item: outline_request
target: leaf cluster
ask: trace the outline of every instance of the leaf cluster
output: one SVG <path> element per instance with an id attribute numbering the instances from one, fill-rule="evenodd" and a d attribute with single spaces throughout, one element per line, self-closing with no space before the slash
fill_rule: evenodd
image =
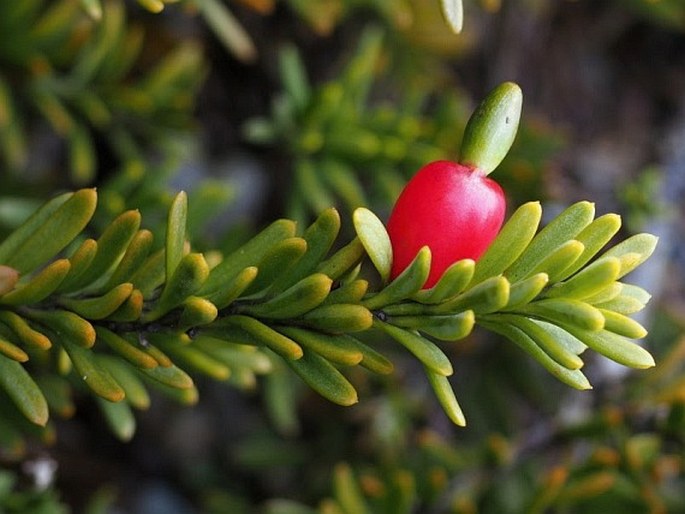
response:
<path id="1" fill-rule="evenodd" d="M 114 0 L 101 4 L 101 20 L 97 21 L 85 14 L 92 11 L 93 1 L 65 0 L 49 3 L 42 0 L 29 0 L 21 3 L 5 2 L 0 7 L 0 31 L 3 35 L 0 58 L 4 71 L 0 76 L 0 157 L 9 170 L 24 171 L 30 163 L 34 124 L 43 124 L 63 142 L 65 159 L 72 183 L 87 184 L 92 182 L 101 166 L 98 160 L 104 146 L 113 157 L 114 163 L 140 171 L 140 163 L 145 161 L 151 148 L 160 148 L 177 129 L 189 126 L 195 92 L 202 80 L 204 64 L 200 49 L 192 40 L 186 40 L 170 50 L 152 67 L 145 69 L 139 66 L 145 35 L 145 29 L 139 24 L 128 23 L 124 1 Z"/>
<path id="2" fill-rule="evenodd" d="M 596 401 L 586 407 L 584 416 L 563 414 L 578 407 L 576 398 L 560 397 L 557 390 L 545 389 L 561 415 L 538 423 L 533 435 L 522 436 L 511 424 L 526 426 L 527 420 L 509 416 L 507 430 L 494 432 L 491 421 L 473 438 L 454 437 L 437 427 L 422 427 L 406 436 L 413 441 L 409 449 L 400 443 L 388 457 L 387 451 L 374 447 L 374 463 L 368 462 L 366 456 L 355 454 L 331 469 L 330 487 L 315 503 L 316 509 L 294 500 L 276 499 L 267 503 L 265 510 L 270 514 L 350 513 L 354 512 L 403 513 L 421 511 L 459 514 L 477 511 L 482 513 L 603 512 L 684 512 L 685 503 L 680 491 L 685 483 L 680 468 L 683 461 L 682 450 L 685 443 L 685 415 L 682 374 L 685 364 L 685 341 L 681 334 L 659 359 L 659 366 L 626 381 L 595 393 Z M 407 405 L 401 404 L 384 413 L 387 425 L 398 421 L 392 417 L 406 415 Z M 497 388 L 503 402 L 512 403 L 513 390 L 497 380 Z M 554 458 L 550 458 L 550 447 L 554 450 Z M 496 402 L 489 410 L 498 410 Z"/>
<path id="3" fill-rule="evenodd" d="M 385 227 L 371 211 L 357 208 L 352 219 L 358 236 L 343 244 L 338 239 L 342 220 L 335 209 L 327 209 L 300 234 L 294 221 L 279 219 L 219 262 L 191 248 L 187 240 L 188 196 L 180 192 L 171 203 L 162 247 L 155 247 L 153 233 L 142 227 L 139 211 L 126 211 L 109 224 L 97 239 L 86 237 L 84 231 L 96 209 L 97 193 L 90 188 L 52 198 L 0 245 L 0 385 L 14 406 L 5 405 L 6 415 L 20 423 L 47 426 L 50 411 L 67 416 L 73 412 L 72 388 L 87 390 L 95 396 L 114 432 L 123 440 L 132 437 L 136 426 L 132 409 L 149 407 L 148 387 L 154 387 L 186 404 L 197 402 L 198 394 L 192 375 L 199 374 L 245 387 L 254 385 L 256 375 L 269 373 L 276 363 L 285 364 L 310 387 L 337 405 L 350 405 L 359 401 L 356 389 L 341 370 L 358 365 L 376 374 L 392 373 L 393 361 L 357 335 L 371 331 L 387 335 L 420 362 L 441 406 L 456 425 L 466 421 L 448 379 L 454 367 L 440 344 L 465 338 L 477 323 L 514 341 L 561 381 L 580 389 L 589 388 L 579 355 L 588 347 L 624 365 L 639 368 L 653 366 L 652 355 L 629 339 L 644 337 L 644 328 L 627 316 L 641 309 L 650 297 L 643 289 L 619 280 L 650 256 L 657 239 L 647 234 L 633 236 L 593 259 L 619 228 L 619 218 L 611 214 L 594 219 L 594 207 L 585 201 L 571 206 L 536 234 L 542 211 L 537 203 L 525 204 L 515 212 L 487 253 L 477 264 L 470 260 L 456 262 L 432 289 L 422 289 L 430 268 L 430 249 L 424 248 L 407 270 L 393 281 L 387 282 L 392 255 Z M 382 278 L 377 289 L 359 274 L 367 254 Z"/>
<path id="4" fill-rule="evenodd" d="M 453 130 L 466 122 L 466 106 L 456 97 L 444 97 L 432 121 L 421 114 L 426 94 L 417 91 L 414 98 L 406 97 L 395 105 L 371 106 L 370 97 L 372 87 L 379 73 L 380 58 L 384 50 L 382 30 L 373 27 L 361 35 L 356 52 L 336 79 L 318 86 L 310 83 L 300 57 L 295 48 L 287 47 L 281 52 L 279 63 L 280 78 L 285 91 L 273 102 L 271 118 L 255 118 L 246 122 L 245 133 L 249 141 L 263 144 L 284 145 L 293 158 L 292 171 L 292 189 L 289 193 L 288 215 L 302 221 L 332 205 L 343 205 L 350 211 L 357 207 L 369 205 L 368 195 L 383 198 L 385 205 L 394 200 L 405 183 L 405 173 L 413 172 L 424 163 L 444 155 L 443 146 L 454 146 L 455 134 L 460 134 L 462 130 Z"/>
<path id="5" fill-rule="evenodd" d="M 590 423 L 567 427 L 559 435 L 566 438 L 569 446 L 584 444 L 587 451 L 561 458 L 561 462 L 550 464 L 530 455 L 518 455 L 518 442 L 494 433 L 469 449 L 455 446 L 437 432 L 430 430 L 422 432 L 416 457 L 385 468 L 350 465 L 343 461 L 332 470 L 332 486 L 328 497 L 323 498 L 315 510 L 296 501 L 272 500 L 266 505 L 268 514 L 295 514 L 410 513 L 421 507 L 436 512 L 463 514 L 474 511 L 510 513 L 523 512 L 540 513 L 549 511 L 601 513 L 618 509 L 635 513 L 644 511 L 681 512 L 683 508 L 682 497 L 668 492 L 670 479 L 662 473 L 679 460 L 676 453 L 663 446 L 659 432 L 628 433 L 630 427 L 621 421 L 621 412 L 608 409 L 598 413 Z M 606 434 L 610 432 L 617 435 L 614 442 Z"/>
<path id="6" fill-rule="evenodd" d="M 251 118 L 244 126 L 245 135 L 252 143 L 276 146 L 288 152 L 292 167 L 287 202 L 287 216 L 303 222 L 332 205 L 351 211 L 361 206 L 385 209 L 395 201 L 408 178 L 427 162 L 451 157 L 460 144 L 463 131 L 470 113 L 470 103 L 466 94 L 457 89 L 433 99 L 424 79 L 402 79 L 404 83 L 395 100 L 378 102 L 374 92 L 388 75 L 388 61 L 394 59 L 388 35 L 378 27 L 369 27 L 361 34 L 356 51 L 335 79 L 316 85 L 309 78 L 296 48 L 286 46 L 280 54 L 279 73 L 283 91 L 274 101 L 270 116 Z M 503 178 L 513 174 L 511 193 L 515 198 L 518 191 L 539 188 L 539 176 L 550 154 L 559 148 L 562 140 L 551 131 L 545 132 L 523 126 L 520 145 L 515 145 L 499 173 Z"/>

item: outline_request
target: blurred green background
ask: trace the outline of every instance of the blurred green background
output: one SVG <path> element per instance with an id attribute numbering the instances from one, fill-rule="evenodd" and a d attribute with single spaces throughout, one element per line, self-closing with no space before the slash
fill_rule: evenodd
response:
<path id="1" fill-rule="evenodd" d="M 595 390 L 580 393 L 558 384 L 515 348 L 480 330 L 449 350 L 456 369 L 454 384 L 468 417 L 468 428 L 453 428 L 432 398 L 416 363 L 393 353 L 398 372 L 383 379 L 353 372 L 362 402 L 346 410 L 327 403 L 279 369 L 263 377 L 233 377 L 227 385 L 200 381 L 201 402 L 185 408 L 160 395 L 140 417 L 134 440 L 124 444 L 111 435 L 92 399 L 77 399 L 78 413 L 56 421 L 54 433 L 34 439 L 16 439 L 0 425 L 0 513 L 262 513 L 266 514 L 461 513 L 685 513 L 685 316 L 682 194 L 685 190 L 685 3 L 681 0 L 465 0 L 464 32 L 453 35 L 440 14 L 439 0 L 102 0 L 24 0 L 0 3 L 0 238 L 6 235 L 46 198 L 67 189 L 96 185 L 100 200 L 94 223 L 100 229 L 125 209 L 140 208 L 147 228 L 160 232 L 171 197 L 180 188 L 190 192 L 189 233 L 197 249 L 229 251 L 271 220 L 284 216 L 306 223 L 327 206 L 337 205 L 346 220 L 353 209 L 364 204 L 384 218 L 409 176 L 432 159 L 455 159 L 466 120 L 477 101 L 502 80 L 516 81 L 524 91 L 524 117 L 514 148 L 495 174 L 513 207 L 528 200 L 541 200 L 550 215 L 580 198 L 596 202 L 598 212 L 620 212 L 625 234 L 647 230 L 661 237 L 658 252 L 633 280 L 655 294 L 641 322 L 652 329 L 647 343 L 657 360 L 656 370 L 626 373 L 597 357 L 587 365 Z"/>

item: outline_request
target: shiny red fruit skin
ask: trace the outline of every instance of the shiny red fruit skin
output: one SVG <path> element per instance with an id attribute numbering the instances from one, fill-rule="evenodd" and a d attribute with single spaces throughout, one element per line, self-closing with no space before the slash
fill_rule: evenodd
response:
<path id="1" fill-rule="evenodd" d="M 506 204 L 503 189 L 480 170 L 449 161 L 435 161 L 421 168 L 405 187 L 398 199 L 388 220 L 387 229 L 392 244 L 393 254 L 391 278 L 397 277 L 411 262 L 422 247 L 427 246 L 431 249 L 432 257 L 431 271 L 424 288 L 431 288 L 450 265 L 464 258 L 479 259 L 498 234 L 505 216 Z"/>

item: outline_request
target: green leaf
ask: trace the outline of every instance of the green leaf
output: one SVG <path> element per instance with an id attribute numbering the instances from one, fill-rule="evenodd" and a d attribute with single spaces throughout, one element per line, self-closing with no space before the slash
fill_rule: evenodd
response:
<path id="1" fill-rule="evenodd" d="M 309 159 L 301 158 L 296 160 L 294 165 L 295 179 L 295 183 L 297 187 L 299 198 L 303 204 L 307 204 L 314 213 L 318 213 L 324 211 L 336 202 L 323 182 L 317 168 L 317 165 Z"/>
<path id="2" fill-rule="evenodd" d="M 119 50 L 119 44 L 125 33 L 125 8 L 121 4 L 108 2 L 105 6 L 105 11 L 102 21 L 96 24 L 96 32 L 82 47 L 71 71 L 70 78 L 81 88 L 87 88 L 89 83 L 95 80 L 98 73 L 104 66 Z"/>
<path id="3" fill-rule="evenodd" d="M 467 290 L 456 298 L 435 306 L 430 309 L 434 314 L 440 314 L 455 313 L 467 310 L 472 310 L 477 314 L 481 314 L 498 311 L 507 305 L 509 299 L 510 285 L 509 281 L 505 278 L 501 276 L 496 276 L 488 279 Z"/>
<path id="4" fill-rule="evenodd" d="M 111 402 L 117 402 L 123 400 L 125 396 L 125 392 L 102 365 L 97 361 L 95 353 L 89 349 L 73 343 L 67 338 L 62 338 L 61 341 L 63 347 L 66 351 L 78 375 L 91 390 L 97 395 Z"/>
<path id="5" fill-rule="evenodd" d="M 288 272 L 287 274 L 283 274 L 273 285 L 270 292 L 275 292 L 285 290 L 312 273 L 331 248 L 337 237 L 340 229 L 340 216 L 335 208 L 329 208 L 322 212 L 314 223 L 308 227 L 302 237 L 306 242 L 306 252 Z"/>
<path id="6" fill-rule="evenodd" d="M 604 329 L 610 332 L 632 339 L 640 339 L 646 337 L 647 331 L 641 324 L 631 318 L 616 312 L 600 309 L 601 312 L 605 319 L 605 324 Z"/>
<path id="7" fill-rule="evenodd" d="M 577 300 L 562 298 L 558 299 L 544 299 L 529 304 L 521 309 L 523 313 L 559 324 L 570 325 L 575 326 L 590 331 L 600 331 L 604 326 L 604 318 L 598 309 L 584 302 Z"/>
<path id="8" fill-rule="evenodd" d="M 191 343 L 185 344 L 171 337 L 167 339 L 158 338 L 157 344 L 177 362 L 178 362 L 186 368 L 199 372 L 217 381 L 226 381 L 232 373 L 228 366 L 209 355 Z"/>
<path id="9" fill-rule="evenodd" d="M 158 362 L 152 356 L 141 349 L 139 345 L 133 344 L 122 336 L 103 327 L 96 326 L 97 341 L 104 343 L 114 352 L 134 366 L 145 369 L 153 368 L 158 366 Z"/>
<path id="10" fill-rule="evenodd" d="M 544 273 L 548 275 L 548 279 L 552 283 L 556 282 L 564 273 L 580 256 L 584 250 L 584 245 L 576 240 L 569 240 L 564 243 L 551 252 L 534 267 L 525 278 L 538 273 Z"/>
<path id="11" fill-rule="evenodd" d="M 254 338 L 261 344 L 266 346 L 287 360 L 296 360 L 301 358 L 303 354 L 301 346 L 291 339 L 283 335 L 261 322 L 251 317 L 240 315 L 231 315 L 222 319 L 227 325 L 232 325 L 241 329 Z"/>
<path id="12" fill-rule="evenodd" d="M 102 5 L 100 0 L 81 0 L 81 4 L 88 15 L 94 20 L 99 21 L 102 17 Z"/>
<path id="13" fill-rule="evenodd" d="M 458 426 L 466 427 L 466 419 L 459 405 L 448 378 L 425 367 L 424 370 L 431 386 L 441 406 L 452 422 Z"/>
<path id="14" fill-rule="evenodd" d="M 49 123 L 54 131 L 62 137 L 67 137 L 72 130 L 76 130 L 76 122 L 72 114 L 61 99 L 52 88 L 43 87 L 41 88 L 34 88 L 30 91 L 33 103 L 43 116 Z"/>
<path id="15" fill-rule="evenodd" d="M 587 349 L 587 345 L 560 326 L 542 320 L 530 319 L 530 321 L 539 326 L 547 332 L 562 346 L 569 352 L 576 355 L 581 355 Z"/>
<path id="16" fill-rule="evenodd" d="M 307 244 L 304 239 L 297 237 L 292 237 L 276 243 L 263 257 L 257 265 L 259 271 L 256 278 L 252 282 L 245 292 L 245 296 L 255 295 L 266 295 L 276 280 L 286 273 L 305 255 L 307 248 Z"/>
<path id="17" fill-rule="evenodd" d="M 32 309 L 25 312 L 26 317 L 41 324 L 46 329 L 58 335 L 62 339 L 67 339 L 72 343 L 84 348 L 90 348 L 94 345 L 96 338 L 96 333 L 92 324 L 78 315 L 69 311 L 57 309 L 47 310 Z"/>
<path id="18" fill-rule="evenodd" d="M 267 355 L 264 350 L 256 347 L 230 342 L 201 334 L 193 338 L 192 344 L 213 358 L 223 363 L 231 369 L 233 373 L 241 373 L 241 370 L 245 370 L 251 373 L 267 375 L 275 371 L 274 364 L 274 360 Z"/>
<path id="19" fill-rule="evenodd" d="M 362 302 L 364 306 L 371 310 L 377 309 L 389 304 L 396 303 L 413 296 L 422 288 L 426 281 L 430 272 L 431 262 L 431 252 L 429 247 L 424 246 L 405 270 L 391 282 L 375 295 L 369 297 Z"/>
<path id="20" fill-rule="evenodd" d="M 486 328 L 505 337 L 518 345 L 542 365 L 550 373 L 564 383 L 578 390 L 586 390 L 592 388 L 588 380 L 580 370 L 571 370 L 559 364 L 548 355 L 526 334 L 521 330 L 511 325 L 494 322 L 494 323 L 489 320 L 481 320 L 481 324 Z"/>
<path id="21" fill-rule="evenodd" d="M 580 271 L 568 280 L 562 283 L 556 284 L 547 291 L 546 296 L 551 297 L 560 297 L 576 299 L 584 299 L 589 298 L 598 293 L 617 280 L 621 267 L 619 259 L 612 257 L 603 257 Z"/>
<path id="22" fill-rule="evenodd" d="M 275 245 L 295 235 L 296 225 L 292 220 L 281 219 L 274 222 L 221 261 L 216 267 L 212 268 L 209 279 L 201 291 L 201 295 L 213 301 L 214 295 L 220 296 L 225 287 L 232 283 L 236 276 L 246 268 L 260 263 L 266 254 L 272 251 Z"/>
<path id="23" fill-rule="evenodd" d="M 144 298 L 142 292 L 137 289 L 133 289 L 133 290 L 126 300 L 111 314 L 106 319 L 110 321 L 119 322 L 131 322 L 139 320 L 143 314 L 144 302 Z"/>
<path id="24" fill-rule="evenodd" d="M 299 360 L 285 359 L 285 361 L 302 380 L 313 389 L 327 399 L 337 404 L 344 406 L 352 405 L 358 402 L 357 392 L 354 388 L 338 369 L 333 366 L 329 361 L 312 351 L 306 351 Z"/>
<path id="25" fill-rule="evenodd" d="M 365 253 L 364 246 L 359 238 L 355 237 L 352 241 L 337 251 L 330 257 L 324 261 L 317 267 L 317 271 L 325 274 L 334 280 L 341 278 L 344 274 L 348 272 L 360 263 Z"/>
<path id="26" fill-rule="evenodd" d="M 4 163 L 11 169 L 20 169 L 26 165 L 28 152 L 27 151 L 26 134 L 23 125 L 22 116 L 18 116 L 17 110 L 8 81 L 2 76 L 0 76 L 0 143 Z M 10 20 L 4 19 L 5 24 L 12 23 Z"/>
<path id="27" fill-rule="evenodd" d="M 351 108 L 358 110 L 363 109 L 364 103 L 373 84 L 373 79 L 377 74 L 379 59 L 383 50 L 384 30 L 378 26 L 370 25 L 363 30 L 358 39 L 358 45 L 352 60 L 344 70 L 341 79 L 332 83 L 342 88 L 342 98 L 336 101 L 335 97 L 331 99 L 335 102 L 329 108 L 329 113 Z M 360 148 L 357 151 L 357 155 L 364 150 Z"/>
<path id="28" fill-rule="evenodd" d="M 258 268 L 254 266 L 250 266 L 245 268 L 225 284 L 224 288 L 211 294 L 207 295 L 207 299 L 213 303 L 219 310 L 227 307 L 237 299 L 252 283 L 258 275 Z"/>
<path id="29" fill-rule="evenodd" d="M 62 292 L 67 289 L 69 285 L 75 283 L 88 269 L 92 263 L 97 253 L 98 247 L 97 241 L 87 237 L 69 257 L 70 269 L 68 274 L 57 289 L 58 292 Z"/>
<path id="30" fill-rule="evenodd" d="M 619 279 L 632 271 L 649 258 L 654 251 L 658 242 L 658 237 L 651 234 L 643 233 L 632 236 L 613 247 L 604 254 L 605 257 L 616 257 L 621 259 L 621 270 L 619 274 Z M 631 258 L 625 259 L 626 255 Z"/>
<path id="31" fill-rule="evenodd" d="M 353 338 L 352 340 L 357 348 L 362 354 L 362 360 L 360 364 L 363 367 L 374 373 L 384 375 L 388 375 L 392 373 L 394 369 L 393 363 L 384 356 L 374 349 L 358 340 Z"/>
<path id="32" fill-rule="evenodd" d="M 159 299 L 150 312 L 147 312 L 144 317 L 146 321 L 154 321 L 181 304 L 188 298 L 198 292 L 206 280 L 209 274 L 209 268 L 203 254 L 199 253 L 191 253 L 184 256 L 178 265 L 172 277 L 166 284 Z"/>
<path id="33" fill-rule="evenodd" d="M 329 185 L 343 201 L 346 207 L 351 211 L 368 204 L 364 187 L 359 179 L 353 166 L 344 161 L 328 159 L 319 164 L 321 175 Z"/>
<path id="34" fill-rule="evenodd" d="M 421 336 L 414 332 L 397 327 L 379 320 L 375 320 L 373 324 L 382 330 L 396 341 L 400 343 L 428 368 L 434 372 L 447 377 L 453 373 L 452 365 L 449 359 L 439 347 L 429 340 Z"/>
<path id="35" fill-rule="evenodd" d="M 127 249 L 129 244 L 139 229 L 141 221 L 140 211 L 131 210 L 123 213 L 110 223 L 97 241 L 97 251 L 90 264 L 84 272 L 72 279 L 69 276 L 61 286 L 59 290 L 67 292 L 75 291 L 99 280 L 116 264 Z"/>
<path id="36" fill-rule="evenodd" d="M 181 307 L 182 311 L 177 326 L 177 330 L 186 331 L 194 327 L 197 327 L 211 323 L 218 317 L 218 309 L 213 303 L 203 298 L 195 296 L 190 296 L 182 303 Z"/>
<path id="37" fill-rule="evenodd" d="M 637 313 L 645 307 L 645 304 L 640 301 L 635 297 L 627 295 L 620 294 L 607 301 L 599 302 L 593 305 L 598 308 L 626 315 Z"/>
<path id="38" fill-rule="evenodd" d="M 27 220 L 0 243 L 0 263 L 5 263 L 7 259 L 15 253 L 19 248 L 23 244 L 41 227 L 51 219 L 56 212 L 60 209 L 62 205 L 73 197 L 74 193 L 65 193 L 54 198 L 47 202 L 34 213 Z"/>
<path id="39" fill-rule="evenodd" d="M 139 369 L 142 375 L 173 389 L 184 390 L 194 390 L 194 383 L 191 377 L 184 371 L 175 365 L 165 366 L 160 366 L 148 369 Z"/>
<path id="40" fill-rule="evenodd" d="M 153 13 L 160 13 L 164 8 L 164 0 L 137 0 L 138 4 L 140 5 L 149 11 Z"/>
<path id="41" fill-rule="evenodd" d="M 103 288 L 103 289 L 108 290 L 118 285 L 129 281 L 135 272 L 141 267 L 148 256 L 152 247 L 153 239 L 153 233 L 144 229 L 137 232 L 129 243 L 126 251 L 121 260 Z"/>
<path id="42" fill-rule="evenodd" d="M 388 322 L 399 327 L 417 330 L 431 336 L 444 341 L 456 341 L 465 337 L 470 334 L 475 323 L 475 314 L 471 309 L 457 314 L 438 315 L 394 316 L 389 318 Z"/>
<path id="43" fill-rule="evenodd" d="M 135 433 L 136 427 L 136 421 L 130 406 L 127 402 L 118 402 L 114 403 L 98 397 L 98 405 L 105 418 L 107 424 L 117 438 L 122 441 L 126 442 L 130 441 Z"/>
<path id="44" fill-rule="evenodd" d="M 559 278 L 564 279 L 578 271 L 590 261 L 611 239 L 618 231 L 621 226 L 621 218 L 616 214 L 610 213 L 602 216 L 594 220 L 575 236 L 575 239 L 584 245 L 585 249 L 576 262 L 565 271 L 565 276 Z"/>
<path id="45" fill-rule="evenodd" d="M 300 431 L 300 421 L 296 406 L 300 384 L 295 381 L 291 373 L 276 359 L 270 359 L 276 361 L 276 365 L 273 371 L 265 376 L 263 382 L 263 394 L 265 411 L 279 433 L 285 435 L 297 435 Z"/>
<path id="46" fill-rule="evenodd" d="M 473 278 L 471 284 L 475 285 L 490 277 L 503 273 L 525 250 L 535 235 L 539 225 L 542 214 L 542 209 L 539 202 L 529 202 L 519 207 L 505 224 L 493 242 L 476 264 Z"/>
<path id="47" fill-rule="evenodd" d="M 550 281 L 546 273 L 539 273 L 521 281 L 516 282 L 510 286 L 509 298 L 507 304 L 502 310 L 514 310 L 523 306 L 534 300 L 543 290 Z"/>
<path id="48" fill-rule="evenodd" d="M 21 363 L 27 362 L 29 359 L 29 355 L 14 343 L 13 334 L 10 332 L 5 330 L 4 326 L 0 325 L 0 353 L 6 357 Z"/>
<path id="49" fill-rule="evenodd" d="M 303 325 L 323 331 L 335 334 L 349 333 L 368 330 L 373 325 L 373 315 L 367 308 L 361 305 L 353 304 L 333 304 L 331 305 L 322 305 L 308 312 L 301 317 L 299 322 Z"/>
<path id="50" fill-rule="evenodd" d="M 579 369 L 583 366 L 583 362 L 575 353 L 570 351 L 566 346 L 562 344 L 559 331 L 551 332 L 547 329 L 551 324 L 540 324 L 535 321 L 523 316 L 515 315 L 503 315 L 498 317 L 498 320 L 512 325 L 521 330 L 535 342 L 547 355 L 560 365 L 571 370 L 575 370 Z"/>
<path id="51" fill-rule="evenodd" d="M 155 359 L 160 367 L 172 367 L 173 363 L 169 357 L 157 347 L 153 345 L 150 341 L 155 339 L 157 333 L 147 333 L 143 334 L 139 334 L 139 342 L 142 341 L 141 349 Z"/>
<path id="52" fill-rule="evenodd" d="M 323 303 L 325 305 L 349 303 L 352 304 L 360 303 L 367 291 L 369 285 L 367 281 L 362 279 L 354 279 L 332 290 L 325 299 Z"/>
<path id="53" fill-rule="evenodd" d="M 179 192 L 175 197 L 169 210 L 166 231 L 166 240 L 165 244 L 166 252 L 166 280 L 170 281 L 177 267 L 183 258 L 186 239 L 186 224 L 188 205 L 187 194 L 184 192 Z"/>
<path id="54" fill-rule="evenodd" d="M 296 47 L 288 45 L 279 53 L 279 68 L 281 81 L 286 92 L 290 98 L 298 113 L 303 113 L 309 104 L 311 96 L 311 90 L 306 71 Z"/>
<path id="55" fill-rule="evenodd" d="M 47 423 L 49 415 L 47 402 L 43 394 L 40 389 L 23 366 L 19 363 L 0 354 L 0 387 L 2 387 L 20 411 L 28 420 L 37 425 L 44 427 Z"/>
<path id="56" fill-rule="evenodd" d="M 353 221 L 355 229 L 360 240 L 375 267 L 379 273 L 382 281 L 386 283 L 389 279 L 392 263 L 392 248 L 390 240 L 384 225 L 373 212 L 365 208 L 357 208 L 353 214 Z"/>
<path id="57" fill-rule="evenodd" d="M 418 291 L 412 298 L 419 303 L 430 304 L 438 304 L 450 299 L 461 293 L 473 278 L 476 263 L 471 259 L 463 259 L 453 264 L 448 267 L 435 285 L 431 288 Z"/>
<path id="58" fill-rule="evenodd" d="M 335 497 L 341 507 L 341 511 L 345 513 L 366 514 L 370 514 L 372 511 L 368 505 L 349 465 L 345 463 L 338 463 L 333 470 L 333 485 Z"/>
<path id="59" fill-rule="evenodd" d="M 605 330 L 597 331 L 592 331 L 584 330 L 575 326 L 564 326 L 567 330 L 593 350 L 618 363 L 633 368 L 644 369 L 655 366 L 654 360 L 650 353 L 645 349 L 624 337 Z"/>
<path id="60" fill-rule="evenodd" d="M 196 0 L 205 21 L 225 47 L 230 52 L 243 62 L 251 62 L 255 60 L 257 56 L 257 51 L 251 39 L 235 17 L 225 5 L 218 0 Z"/>
<path id="61" fill-rule="evenodd" d="M 51 413 L 55 413 L 63 418 L 68 418 L 74 415 L 76 407 L 72 398 L 73 389 L 67 379 L 55 374 L 44 374 L 33 378 L 41 390 L 46 400 Z"/>
<path id="62" fill-rule="evenodd" d="M 59 259 L 49 264 L 34 276 L 26 283 L 22 285 L 0 298 L 0 304 L 17 306 L 22 305 L 29 305 L 41 302 L 48 297 L 58 288 L 69 272 L 70 268 L 70 262 L 66 259 Z"/>
<path id="63" fill-rule="evenodd" d="M 352 337 L 344 334 L 336 335 L 327 334 L 315 331 L 294 327 L 278 327 L 279 331 L 300 344 L 307 349 L 315 352 L 328 360 L 337 364 L 346 365 L 356 365 L 362 361 L 363 355 L 355 341 Z"/>
<path id="64" fill-rule="evenodd" d="M 169 398 L 183 406 L 192 406 L 197 404 L 199 400 L 199 391 L 194 385 L 186 388 L 181 388 L 175 387 L 165 384 L 163 380 L 150 379 L 148 384 Z M 144 374 L 145 377 L 150 378 L 146 374 Z"/>
<path id="65" fill-rule="evenodd" d="M 610 301 L 614 299 L 622 293 L 623 285 L 619 282 L 612 282 L 600 290 L 590 296 L 583 298 L 582 299 L 588 303 L 595 305 Z M 620 270 L 620 264 L 619 267 Z"/>
<path id="66" fill-rule="evenodd" d="M 318 306 L 326 299 L 333 281 L 325 275 L 318 272 L 303 279 L 283 292 L 263 303 L 256 304 L 245 307 L 240 311 L 253 316 L 275 319 L 285 319 L 298 317 Z"/>
<path id="67" fill-rule="evenodd" d="M 8 327 L 22 343 L 36 349 L 43 350 L 49 349 L 52 345 L 51 341 L 47 336 L 33 329 L 24 318 L 13 312 L 2 309 L 0 309 L 0 321 Z"/>
<path id="68" fill-rule="evenodd" d="M 520 119 L 523 99 L 522 92 L 518 85 L 512 82 L 505 82 L 493 89 L 479 105 L 470 118 L 464 131 L 461 145 L 460 158 L 460 163 L 468 166 L 472 166 L 483 171 L 486 175 L 492 172 L 501 162 L 508 152 L 515 139 Z M 443 7 L 447 1 L 443 0 Z"/>
<path id="69" fill-rule="evenodd" d="M 537 234 L 519 257 L 504 273 L 511 282 L 515 282 L 527 276 L 536 265 L 561 245 L 574 238 L 588 225 L 593 221 L 595 209 L 593 203 L 582 201 L 569 207 L 555 218 Z"/>
<path id="70" fill-rule="evenodd" d="M 97 201 L 96 191 L 92 189 L 84 189 L 70 195 L 66 200 L 51 204 L 47 210 L 42 209 L 28 220 L 25 225 L 17 229 L 19 234 L 16 239 L 11 236 L 0 246 L 0 262 L 13 268 L 23 274 L 31 271 L 53 258 L 56 254 L 66 247 L 86 226 L 94 212 Z M 3 252 L 8 251 L 12 252 L 5 256 Z"/>
<path id="71" fill-rule="evenodd" d="M 642 303 L 642 304 L 646 304 L 650 301 L 651 297 L 650 293 L 644 289 L 638 286 L 632 284 L 624 283 L 620 283 L 621 287 L 621 295 L 633 298 Z"/>
<path id="72" fill-rule="evenodd" d="M 85 318 L 91 320 L 99 320 L 104 319 L 112 314 L 129 298 L 133 291 L 133 285 L 128 283 L 118 285 L 104 295 L 90 298 L 60 298 L 60 304 L 68 309 Z"/>

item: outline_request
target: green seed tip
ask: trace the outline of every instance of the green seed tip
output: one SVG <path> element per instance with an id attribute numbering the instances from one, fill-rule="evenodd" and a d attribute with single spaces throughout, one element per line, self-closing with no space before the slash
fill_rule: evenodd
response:
<path id="1" fill-rule="evenodd" d="M 475 167 L 487 174 L 491 173 L 502 161 L 513 144 L 517 132 L 521 114 L 523 99 L 521 88 L 514 82 L 504 82 L 491 91 L 476 109 L 467 124 L 462 142 L 460 162 L 465 165 Z"/>

